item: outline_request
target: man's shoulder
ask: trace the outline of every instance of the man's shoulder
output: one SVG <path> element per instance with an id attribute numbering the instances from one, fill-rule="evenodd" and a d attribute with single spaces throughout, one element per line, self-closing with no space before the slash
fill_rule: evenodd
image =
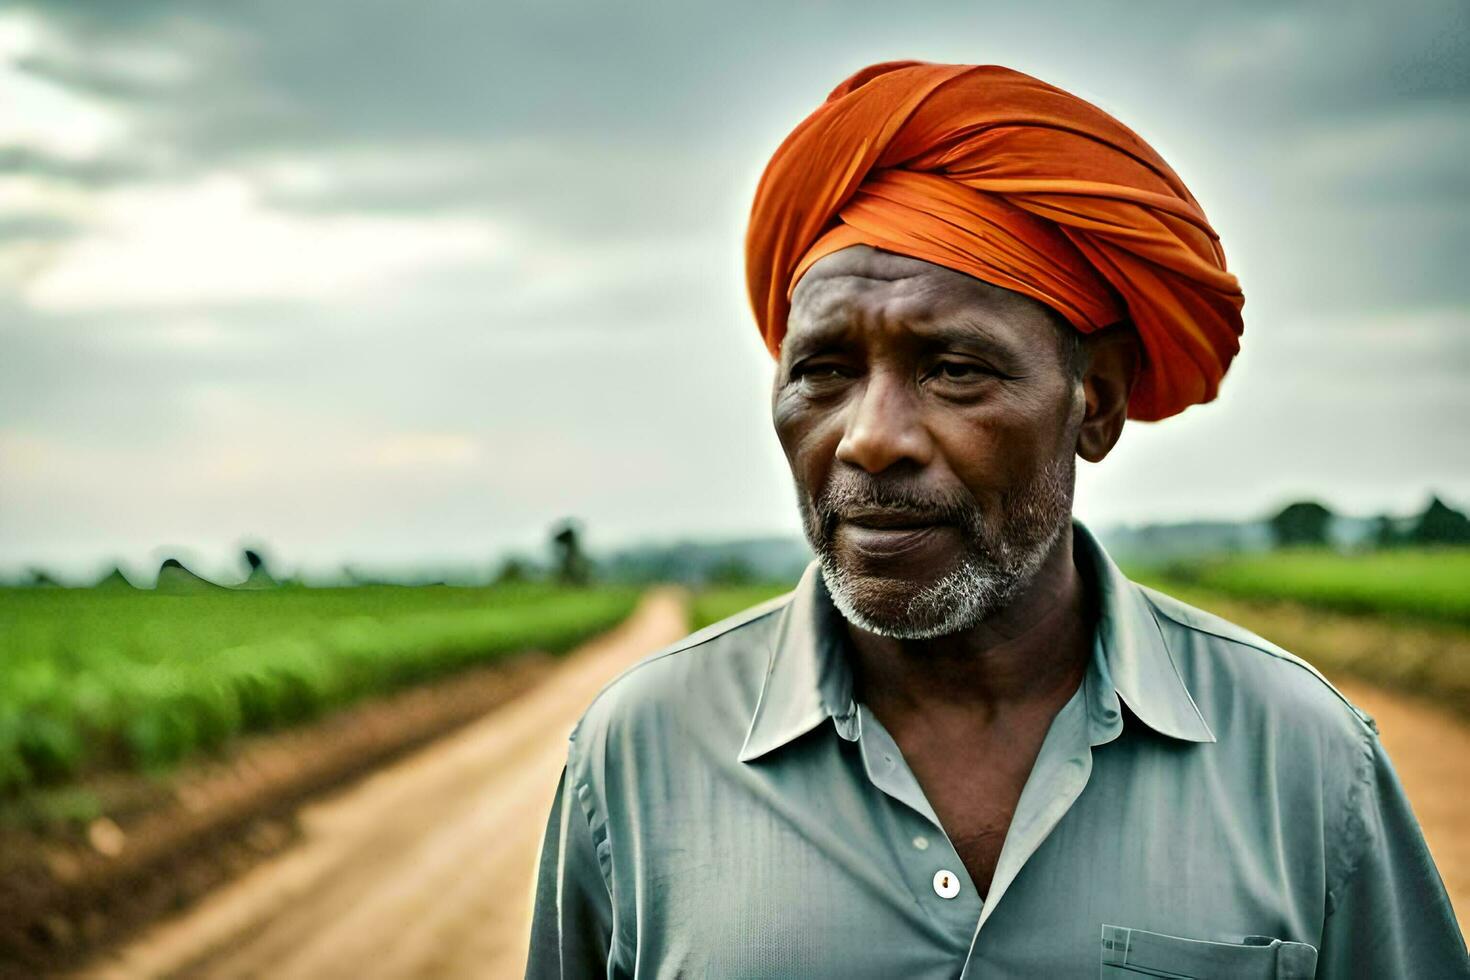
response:
<path id="1" fill-rule="evenodd" d="M 652 723 L 670 729 L 669 723 L 702 715 L 713 720 L 712 713 L 738 720 L 747 701 L 752 708 L 768 667 L 773 638 L 783 609 L 792 600 L 789 592 L 750 607 L 700 629 L 667 646 L 647 654 L 615 675 L 595 694 L 572 729 L 573 740 L 603 742 L 607 737 Z"/>
<path id="2" fill-rule="evenodd" d="M 1255 714 L 1297 718 L 1303 725 L 1311 719 L 1356 741 L 1365 731 L 1378 732 L 1372 717 L 1358 707 L 1306 659 L 1238 624 L 1153 588 L 1139 585 L 1166 639 L 1166 643 L 1193 694 L 1217 702 L 1201 709 L 1218 716 L 1227 701 L 1232 707 Z"/>

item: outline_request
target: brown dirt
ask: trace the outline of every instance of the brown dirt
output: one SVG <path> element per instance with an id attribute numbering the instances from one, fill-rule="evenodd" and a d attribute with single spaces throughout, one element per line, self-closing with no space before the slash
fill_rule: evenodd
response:
<path id="1" fill-rule="evenodd" d="M 1374 717 L 1382 741 L 1403 784 L 1460 921 L 1462 929 L 1470 942 L 1470 824 L 1470 728 L 1457 714 L 1437 704 L 1405 694 L 1387 691 L 1350 678 L 1330 677 L 1333 682 L 1353 703 Z"/>
<path id="2" fill-rule="evenodd" d="M 626 623 L 557 662 L 544 682 L 481 719 L 338 792 L 304 806 L 297 815 L 299 838 L 292 847 L 80 971 L 86 977 L 330 978 L 335 977 L 515 977 L 523 974 L 537 850 L 573 723 L 600 687 L 623 667 L 686 633 L 685 601 L 677 590 L 651 592 Z"/>
<path id="3" fill-rule="evenodd" d="M 175 910 L 287 846 L 295 836 L 294 807 L 311 794 L 321 792 L 474 719 L 537 684 L 557 661 L 549 654 L 532 652 L 405 692 L 372 700 L 291 731 L 244 738 L 226 759 L 192 764 L 161 780 L 137 775 L 102 774 L 81 783 L 102 802 L 105 817 L 84 828 L 7 829 L 0 833 L 0 977 L 29 976 L 61 967 L 165 913 Z"/>

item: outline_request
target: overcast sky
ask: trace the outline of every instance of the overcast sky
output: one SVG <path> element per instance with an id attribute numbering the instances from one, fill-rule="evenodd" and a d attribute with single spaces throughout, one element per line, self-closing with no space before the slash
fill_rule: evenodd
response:
<path id="1" fill-rule="evenodd" d="M 1080 466 L 1076 514 L 1091 524 L 1257 516 L 1305 494 L 1350 513 L 1417 511 L 1431 491 L 1470 504 L 1470 6 L 1462 1 L 1399 4 L 981 3 L 595 3 L 323 0 L 21 3 L 0 9 L 0 572 L 38 563 L 75 575 L 114 561 L 142 570 L 164 553 L 186 553 L 206 571 L 231 568 L 242 540 L 265 542 L 281 565 L 487 562 L 505 547 L 538 547 L 550 522 L 574 514 L 603 547 L 643 537 L 798 532 L 793 490 L 767 415 L 771 369 L 744 297 L 741 240 L 755 181 L 774 147 L 845 75 L 870 62 L 903 58 L 1010 65 L 1094 100 L 1150 140 L 1185 179 L 1213 221 L 1246 294 L 1244 345 L 1215 402 L 1158 424 L 1129 424 L 1109 460 Z"/>

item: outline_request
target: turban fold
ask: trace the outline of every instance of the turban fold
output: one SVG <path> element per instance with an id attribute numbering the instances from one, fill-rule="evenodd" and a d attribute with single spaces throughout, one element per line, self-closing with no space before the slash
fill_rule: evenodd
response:
<path id="1" fill-rule="evenodd" d="M 1243 296 L 1203 211 L 1178 176 L 1140 137 L 1096 106 L 1032 77 L 1003 67 L 896 61 L 868 66 L 841 83 L 780 145 L 758 184 L 746 239 L 746 273 L 750 299 L 768 351 L 778 357 L 795 284 L 810 265 L 825 254 L 859 243 L 945 266 L 1044 302 L 1084 333 L 1131 319 L 1143 344 L 1143 364 L 1128 406 L 1129 418 L 1157 421 L 1212 398 L 1239 345 Z"/>

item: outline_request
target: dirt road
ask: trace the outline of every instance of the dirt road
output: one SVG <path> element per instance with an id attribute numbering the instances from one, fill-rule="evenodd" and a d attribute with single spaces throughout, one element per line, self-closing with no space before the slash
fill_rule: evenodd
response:
<path id="1" fill-rule="evenodd" d="M 372 775 L 341 794 L 306 807 L 299 816 L 304 838 L 283 856 L 259 867 L 174 920 L 165 922 L 81 974 L 96 978 L 188 977 L 233 978 L 520 977 L 524 971 L 534 862 L 572 724 L 600 687 L 623 667 L 685 634 L 685 608 L 677 591 L 651 592 L 624 626 L 572 653 L 543 685 L 459 732 Z"/>
<path id="2" fill-rule="evenodd" d="M 1375 718 L 1382 741 L 1400 777 L 1460 921 L 1462 931 L 1470 937 L 1470 791 L 1470 724 L 1435 704 L 1335 676 L 1331 681 L 1355 704 Z"/>

